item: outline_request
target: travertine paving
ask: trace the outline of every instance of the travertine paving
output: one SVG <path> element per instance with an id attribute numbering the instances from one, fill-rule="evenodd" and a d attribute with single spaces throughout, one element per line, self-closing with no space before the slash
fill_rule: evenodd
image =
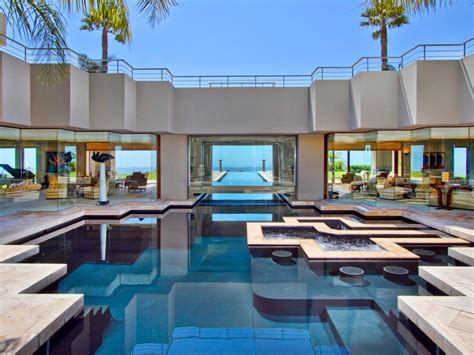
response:
<path id="1" fill-rule="evenodd" d="M 393 229 L 402 230 L 407 229 L 409 230 L 424 229 L 428 228 L 425 225 L 412 223 L 408 224 L 392 223 L 363 223 L 359 222 L 347 217 L 341 216 L 343 217 L 327 216 L 323 216 L 293 217 L 294 216 L 288 217 L 284 216 L 283 219 L 286 223 L 306 223 L 329 220 L 338 221 L 342 222 L 346 227 L 350 229 L 361 230 L 388 230 Z"/>
<path id="2" fill-rule="evenodd" d="M 410 260 L 414 261 L 419 260 L 418 256 L 400 245 L 466 245 L 470 243 L 465 240 L 458 238 L 450 237 L 443 232 L 432 230 L 398 230 L 394 229 L 384 230 L 339 230 L 333 229 L 324 223 L 304 223 L 300 221 L 299 223 L 281 222 L 283 223 L 247 223 L 247 243 L 249 247 L 300 247 L 306 256 L 310 261 L 321 260 L 354 259 L 365 259 L 369 260 L 376 259 Z M 319 232 L 329 235 L 338 236 L 369 237 L 369 239 L 383 248 L 379 251 L 331 251 L 323 250 L 314 239 L 292 238 L 265 238 L 263 231 L 263 227 L 310 227 L 314 228 Z M 288 217 L 286 221 L 291 220 Z"/>
<path id="3" fill-rule="evenodd" d="M 419 276 L 434 286 L 448 295 L 453 296 L 469 296 L 474 297 L 474 267 L 466 266 L 467 267 L 455 266 L 419 266 Z"/>
<path id="4" fill-rule="evenodd" d="M 28 258 L 38 253 L 39 251 L 39 245 L 0 245 L 0 263 L 14 263 L 19 262 Z"/>
<path id="5" fill-rule="evenodd" d="M 7 294 L 30 293 L 34 293 L 39 291 L 65 275 L 67 271 L 67 264 L 0 264 L 0 297 Z"/>
<path id="6" fill-rule="evenodd" d="M 474 247 L 452 247 L 448 249 L 448 255 L 457 260 L 465 264 L 470 266 L 474 266 Z"/>
<path id="7" fill-rule="evenodd" d="M 403 314 L 415 324 L 434 342 L 447 354 L 474 354 L 474 298 L 463 296 L 448 297 L 438 296 L 398 296 L 398 307 Z"/>
<path id="8" fill-rule="evenodd" d="M 314 206 L 321 211 L 329 213 L 339 211 L 354 211 L 364 216 L 379 216 L 404 217 L 429 226 L 467 240 L 474 243 L 474 211 L 426 212 L 408 208 L 399 208 L 385 207 L 381 208 L 370 206 L 365 203 L 331 203 L 325 200 L 323 201 L 296 201 L 292 202 L 293 206 L 306 207 L 310 207 Z"/>
<path id="9" fill-rule="evenodd" d="M 1 263 L 0 268 L 0 353 L 19 353 L 30 354 L 36 350 L 54 334 L 57 330 L 82 309 L 84 296 L 71 294 L 66 295 L 56 294 L 31 294 L 40 291 L 66 274 L 67 270 L 67 264 L 17 264 Z M 37 248 L 29 248 L 36 252 Z"/>
<path id="10" fill-rule="evenodd" d="M 83 305 L 83 296 L 71 294 L 37 294 L 33 295 L 29 294 L 9 294 L 1 296 L 0 309 L 0 353 L 11 354 L 31 354 L 44 343 L 70 319 L 82 309 Z"/>
<path id="11" fill-rule="evenodd" d="M 0 217 L 0 229 L 2 232 L 0 236 L 0 244 L 10 244 L 21 240 L 32 235 L 56 228 L 61 225 L 68 224 L 73 222 L 90 216 L 108 218 L 118 218 L 134 211 L 147 211 L 147 213 L 161 213 L 170 208 L 192 208 L 197 199 L 190 199 L 179 201 L 158 201 L 150 203 L 124 203 L 111 206 L 93 207 L 74 207 L 58 212 L 20 212 L 5 216 Z"/>

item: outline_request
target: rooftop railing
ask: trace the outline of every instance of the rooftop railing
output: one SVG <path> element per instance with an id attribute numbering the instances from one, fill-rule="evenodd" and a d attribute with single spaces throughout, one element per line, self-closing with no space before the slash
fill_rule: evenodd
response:
<path id="1" fill-rule="evenodd" d="M 59 49 L 62 54 L 64 62 L 75 66 L 85 71 L 93 73 L 104 73 L 125 74 L 137 81 L 164 81 L 172 83 L 176 87 L 198 88 L 249 87 L 307 87 L 317 80 L 332 80 L 349 79 L 361 72 L 366 72 L 386 70 L 399 70 L 416 61 L 435 60 L 456 60 L 474 54 L 474 37 L 464 42 L 456 44 L 422 44 L 418 45 L 399 56 L 389 56 L 384 62 L 381 57 L 362 57 L 350 66 L 324 67 L 317 67 L 311 74 L 293 75 L 221 75 L 189 76 L 173 75 L 168 68 L 136 68 L 123 59 L 109 59 L 107 63 L 107 71 L 100 60 L 93 60 L 69 48 Z M 58 51 L 50 48 L 31 48 L 11 38 L 0 34 L 0 50 L 31 64 L 50 64 L 58 62 Z"/>

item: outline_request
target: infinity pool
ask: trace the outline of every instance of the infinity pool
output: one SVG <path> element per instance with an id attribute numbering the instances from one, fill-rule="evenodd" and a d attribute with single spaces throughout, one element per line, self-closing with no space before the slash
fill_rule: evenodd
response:
<path id="1" fill-rule="evenodd" d="M 416 295 L 427 290 L 416 275 L 411 276 L 412 284 L 400 285 L 387 280 L 375 273 L 366 272 L 364 286 L 351 285 L 324 269 L 313 270 L 303 258 L 295 258 L 295 264 L 288 266 L 276 265 L 270 257 L 251 256 L 246 241 L 246 221 L 282 221 L 282 216 L 316 214 L 310 211 L 293 211 L 284 206 L 197 206 L 192 213 L 170 213 L 160 219 L 147 216 L 132 216 L 123 221 L 115 221 L 102 227 L 99 222 L 91 221 L 76 229 L 63 233 L 40 244 L 40 254 L 26 262 L 63 262 L 68 264 L 68 273 L 54 287 L 43 292 L 81 293 L 85 294 L 85 310 L 78 318 L 68 323 L 60 335 L 52 338 L 47 349 L 40 350 L 52 354 L 74 353 L 121 354 L 390 354 L 414 353 L 412 346 L 406 343 L 402 335 L 407 326 L 398 316 L 396 295 Z M 446 256 L 442 253 L 438 260 L 446 264 Z M 429 352 L 431 344 L 425 344 Z"/>
<path id="2" fill-rule="evenodd" d="M 243 171 L 228 171 L 226 175 L 219 181 L 211 183 L 214 186 L 272 186 L 272 183 L 264 180 L 258 173 L 257 171 L 249 171 L 251 172 Z"/>

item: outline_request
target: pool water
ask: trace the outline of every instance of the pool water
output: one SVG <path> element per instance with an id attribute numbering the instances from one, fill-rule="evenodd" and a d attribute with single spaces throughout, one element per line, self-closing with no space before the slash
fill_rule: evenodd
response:
<path id="1" fill-rule="evenodd" d="M 219 181 L 213 182 L 211 186 L 272 186 L 272 182 L 265 181 L 258 173 L 257 171 L 228 171 L 226 175 Z"/>
<path id="2" fill-rule="evenodd" d="M 310 213 L 293 211 L 284 206 L 198 206 L 190 213 L 169 213 L 165 217 L 133 216 L 124 221 L 116 221 L 101 228 L 100 222 L 88 221 L 85 225 L 40 243 L 40 253 L 26 262 L 64 262 L 68 264 L 68 274 L 46 292 L 81 293 L 85 295 L 85 313 L 66 327 L 61 337 L 53 338 L 47 351 L 51 354 L 67 352 L 109 354 L 287 354 L 406 354 L 415 352 L 397 331 L 400 324 L 396 304 L 398 295 L 418 295 L 424 284 L 413 274 L 413 284 L 402 285 L 391 282 L 376 274 L 366 274 L 364 286 L 353 286 L 323 270 L 312 270 L 303 258 L 295 258 L 295 265 L 285 266 L 275 264 L 270 257 L 251 256 L 246 241 L 246 220 L 282 221 L 282 217 Z"/>

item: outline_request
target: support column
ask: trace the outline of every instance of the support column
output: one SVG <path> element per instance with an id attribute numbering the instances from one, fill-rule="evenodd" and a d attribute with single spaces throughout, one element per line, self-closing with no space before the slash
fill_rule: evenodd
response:
<path id="1" fill-rule="evenodd" d="M 324 146 L 324 134 L 304 134 L 298 136 L 297 161 L 297 175 L 296 196 L 297 200 L 319 200 L 324 198 L 324 189 L 325 185 L 324 178 L 324 161 L 325 157 Z"/>
<path id="2" fill-rule="evenodd" d="M 161 198 L 165 200 L 183 200 L 188 198 L 188 137 L 185 135 L 177 135 L 167 134 L 165 135 L 161 135 L 161 143 L 160 170 L 159 174 L 161 177 Z"/>

